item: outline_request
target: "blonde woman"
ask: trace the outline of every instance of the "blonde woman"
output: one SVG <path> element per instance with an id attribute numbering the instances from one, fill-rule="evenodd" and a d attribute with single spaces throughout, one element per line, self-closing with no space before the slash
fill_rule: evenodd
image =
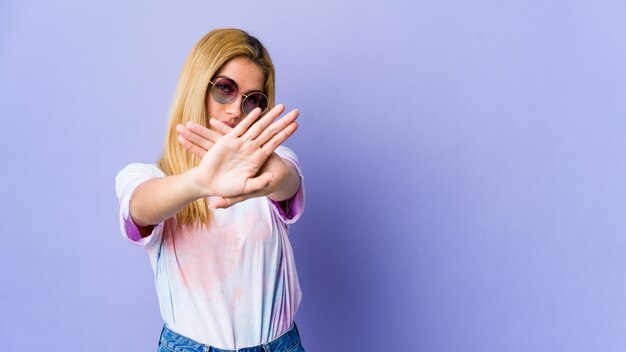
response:
<path id="1" fill-rule="evenodd" d="M 294 259 L 288 236 L 289 226 L 301 216 L 304 205 L 304 188 L 297 158 L 291 150 L 280 145 L 297 130 L 297 109 L 278 117 L 285 111 L 282 105 L 274 106 L 274 67 L 266 50 L 257 39 L 238 29 L 220 29 L 209 32 L 195 45 L 184 65 L 172 104 L 163 154 L 156 164 L 133 163 L 121 170 L 116 178 L 116 191 L 120 204 L 121 231 L 130 241 L 147 249 L 155 277 L 155 284 L 164 323 L 157 351 L 215 351 L 280 352 L 303 351 L 294 319 L 301 297 Z"/>

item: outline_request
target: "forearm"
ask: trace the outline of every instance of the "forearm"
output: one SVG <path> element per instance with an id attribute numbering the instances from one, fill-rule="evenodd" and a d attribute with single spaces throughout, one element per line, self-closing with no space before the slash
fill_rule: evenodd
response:
<path id="1" fill-rule="evenodd" d="M 173 216 L 188 204 L 204 196 L 197 188 L 191 180 L 190 172 L 186 172 L 181 174 L 159 178 L 155 178 L 145 181 L 136 188 L 131 197 L 130 204 L 130 214 L 135 224 L 140 227 L 158 224 L 168 218 Z"/>
<path id="2" fill-rule="evenodd" d="M 277 175 L 271 184 L 271 193 L 267 196 L 274 201 L 281 201 L 289 199 L 297 192 L 300 185 L 300 179 L 298 171 L 293 163 L 280 157 L 275 153 L 268 159 L 266 167 L 268 172 L 269 171 Z"/>

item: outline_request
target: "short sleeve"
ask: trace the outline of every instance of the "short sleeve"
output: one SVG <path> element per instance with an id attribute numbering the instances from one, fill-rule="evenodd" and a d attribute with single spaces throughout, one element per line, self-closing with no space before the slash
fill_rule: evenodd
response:
<path id="1" fill-rule="evenodd" d="M 157 224 L 149 236 L 142 238 L 138 228 L 130 216 L 129 206 L 131 197 L 135 189 L 142 183 L 152 178 L 163 177 L 166 175 L 155 165 L 151 164 L 131 163 L 120 171 L 115 178 L 115 186 L 116 194 L 120 204 L 119 220 L 122 235 L 133 243 L 140 246 L 145 247 L 149 246 L 162 236 L 164 222 Z"/>
<path id="2" fill-rule="evenodd" d="M 290 148 L 283 146 L 278 146 L 275 151 L 280 157 L 294 164 L 297 170 L 300 180 L 300 185 L 294 196 L 287 200 L 279 202 L 271 201 L 270 202 L 274 211 L 283 222 L 287 224 L 293 224 L 300 218 L 304 210 L 304 202 L 305 196 L 304 185 L 304 181 L 299 163 L 296 155 Z"/>

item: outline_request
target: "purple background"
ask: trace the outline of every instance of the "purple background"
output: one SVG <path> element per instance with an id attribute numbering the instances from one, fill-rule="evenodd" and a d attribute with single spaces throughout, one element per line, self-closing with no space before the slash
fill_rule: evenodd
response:
<path id="1" fill-rule="evenodd" d="M 148 256 L 119 234 L 114 174 L 130 161 L 153 161 L 160 155 L 168 111 L 180 68 L 191 47 L 209 29 L 228 26 L 244 28 L 265 42 L 277 67 L 278 101 L 301 109 L 300 130 L 288 143 L 298 154 L 306 175 L 307 212 L 291 233 L 304 298 L 297 318 L 305 346 L 311 351 L 425 350 L 430 351 L 626 351 L 626 161 L 626 4 L 622 1 L 405 1 L 392 3 L 352 1 L 156 2 L 152 1 L 5 1 L 0 2 L 0 241 L 0 340 L 2 350 L 33 350 L 45 344 L 47 351 L 155 351 L 161 323 Z"/>

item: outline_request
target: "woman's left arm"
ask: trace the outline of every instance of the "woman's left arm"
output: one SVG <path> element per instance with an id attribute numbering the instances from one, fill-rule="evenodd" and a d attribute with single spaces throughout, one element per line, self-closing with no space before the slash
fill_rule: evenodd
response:
<path id="1" fill-rule="evenodd" d="M 266 172 L 272 172 L 275 176 L 268 187 L 268 197 L 274 201 L 283 201 L 292 198 L 298 190 L 300 183 L 300 177 L 296 166 L 290 161 L 282 158 L 274 152 L 265 163 L 259 172 L 260 175 Z"/>

